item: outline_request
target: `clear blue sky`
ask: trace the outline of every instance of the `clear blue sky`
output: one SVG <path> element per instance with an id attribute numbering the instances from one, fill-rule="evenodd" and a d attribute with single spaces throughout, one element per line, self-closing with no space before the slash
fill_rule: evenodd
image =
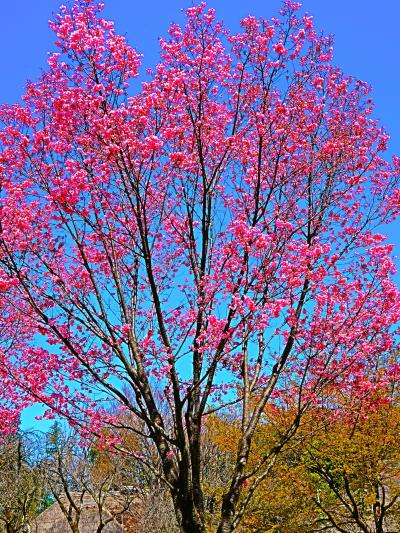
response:
<path id="1" fill-rule="evenodd" d="M 370 83 L 374 89 L 375 114 L 391 134 L 390 152 L 400 154 L 400 43 L 398 26 L 400 18 L 400 0 L 303 0 L 303 7 L 314 16 L 317 27 L 335 35 L 335 61 L 344 71 Z M 0 35 L 0 103 L 11 103 L 20 99 L 26 79 L 35 79 L 45 65 L 47 52 L 54 49 L 52 32 L 48 28 L 47 22 L 63 0 L 14 0 L 1 2 L 0 9 L 2 24 Z M 189 5 L 190 1 L 176 0 L 104 0 L 106 5 L 105 14 L 116 22 L 116 30 L 127 35 L 129 42 L 145 55 L 144 66 L 152 66 L 158 60 L 158 37 L 165 35 L 170 21 L 182 21 L 181 8 Z M 267 18 L 276 15 L 281 0 L 209 0 L 208 5 L 216 8 L 218 16 L 232 29 L 237 29 L 239 20 L 249 14 Z M 400 222 L 390 227 L 390 241 L 396 244 L 396 254 L 400 256 Z M 32 417 L 39 409 L 28 409 L 23 418 L 24 425 L 32 425 Z M 396 260 L 400 271 L 400 259 Z"/>

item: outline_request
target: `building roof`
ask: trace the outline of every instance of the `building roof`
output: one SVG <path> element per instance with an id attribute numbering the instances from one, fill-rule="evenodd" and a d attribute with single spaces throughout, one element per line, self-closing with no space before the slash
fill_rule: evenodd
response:
<path id="1" fill-rule="evenodd" d="M 134 533 L 139 531 L 138 526 L 140 517 L 139 509 L 142 507 L 140 498 L 136 497 L 133 500 L 128 511 L 123 511 L 120 493 L 114 492 L 107 496 L 102 513 L 103 521 L 109 521 L 102 531 L 102 533 Z M 55 502 L 38 516 L 33 524 L 31 529 L 32 533 L 71 533 L 71 529 L 66 518 L 57 502 Z M 85 494 L 82 499 L 81 512 L 79 523 L 79 533 L 95 533 L 100 522 L 99 510 L 97 504 L 89 494 Z M 72 493 L 73 500 L 78 503 L 81 497 L 81 493 Z"/>

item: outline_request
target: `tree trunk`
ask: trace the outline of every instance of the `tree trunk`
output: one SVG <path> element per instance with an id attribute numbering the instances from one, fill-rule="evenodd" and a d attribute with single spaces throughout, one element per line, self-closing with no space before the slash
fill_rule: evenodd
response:
<path id="1" fill-rule="evenodd" d="M 236 490 L 230 490 L 229 493 L 224 496 L 223 500 L 221 513 L 221 517 L 217 531 L 217 533 L 231 533 L 233 530 L 233 523 L 235 515 L 235 510 L 236 504 L 239 498 L 240 492 L 239 488 L 237 486 Z"/>
<path id="2" fill-rule="evenodd" d="M 181 533 L 205 533 L 205 528 L 201 512 L 195 507 L 193 495 L 191 492 L 188 493 L 180 489 L 173 491 L 172 495 L 174 507 L 179 529 Z"/>

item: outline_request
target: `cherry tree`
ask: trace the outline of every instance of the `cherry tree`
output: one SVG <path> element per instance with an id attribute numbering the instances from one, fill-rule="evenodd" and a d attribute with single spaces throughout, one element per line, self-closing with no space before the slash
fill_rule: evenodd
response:
<path id="1" fill-rule="evenodd" d="M 139 87 L 137 83 L 141 57 L 101 14 L 102 5 L 90 0 L 78 0 L 69 8 L 64 7 L 50 25 L 56 34 L 58 51 L 49 56 L 48 67 L 36 83 L 28 83 L 22 104 L 0 107 L 0 252 L 1 362 L 3 431 L 10 429 L 20 410 L 33 401 L 48 406 L 47 417 L 62 416 L 88 434 L 103 435 L 110 445 L 119 446 L 112 430 L 126 411 L 142 420 L 147 438 L 155 444 L 182 532 L 204 531 L 204 501 L 201 476 L 202 423 L 210 413 L 239 409 L 242 421 L 235 464 L 223 498 L 218 532 L 232 531 L 238 524 L 248 497 L 268 474 L 274 457 L 293 435 L 306 408 L 318 402 L 326 385 L 362 391 L 380 384 L 367 379 L 375 360 L 393 350 L 400 308 L 398 291 L 391 278 L 394 270 L 390 246 L 378 231 L 396 216 L 400 202 L 398 162 L 383 159 L 388 137 L 373 117 L 368 85 L 345 75 L 332 62 L 332 39 L 316 33 L 311 16 L 300 14 L 300 4 L 286 0 L 278 18 L 267 20 L 246 17 L 238 34 L 230 33 L 205 4 L 186 9 L 186 25 L 171 25 L 167 39 L 162 39 L 160 62 Z M 248 460 L 254 434 L 268 404 L 279 403 L 289 388 L 296 395 L 298 410 L 280 443 L 249 469 Z M 105 405 L 111 401 L 119 406 L 119 416 L 111 416 Z M 169 407 L 160 409 L 160 388 Z"/>

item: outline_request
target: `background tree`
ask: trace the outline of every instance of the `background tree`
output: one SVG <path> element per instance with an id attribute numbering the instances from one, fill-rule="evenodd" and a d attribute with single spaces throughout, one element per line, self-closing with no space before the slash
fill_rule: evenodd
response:
<path id="1" fill-rule="evenodd" d="M 79 523 L 81 518 L 83 507 L 83 500 L 87 489 L 82 484 L 82 480 L 85 476 L 89 467 L 79 446 L 76 437 L 72 433 L 68 435 L 59 423 L 55 423 L 47 435 L 46 456 L 43 462 L 43 470 L 48 489 L 53 498 L 57 503 L 66 519 L 70 528 L 73 533 L 79 533 Z"/>
<path id="2" fill-rule="evenodd" d="M 307 471 L 300 459 L 305 442 L 309 442 L 313 433 L 321 430 L 321 418 L 312 415 L 310 411 L 303 417 L 295 435 L 287 442 L 286 435 L 291 429 L 295 410 L 292 405 L 269 409 L 264 414 L 263 419 L 254 436 L 254 445 L 250 454 L 246 473 L 253 470 L 268 457 L 268 475 L 264 475 L 256 489 L 246 480 L 238 505 L 241 521 L 237 531 L 255 532 L 297 533 L 314 530 L 308 527 L 315 522 L 320 514 L 313 501 L 314 492 L 308 481 Z M 207 420 L 207 433 L 212 443 L 216 448 L 213 461 L 217 466 L 223 459 L 232 469 L 235 461 L 235 445 L 240 429 L 240 416 L 236 413 L 231 413 L 229 417 L 213 416 Z M 215 500 L 215 505 L 219 507 L 225 488 L 225 477 L 218 478 L 219 482 L 212 492 Z M 279 454 L 273 452 L 276 448 L 280 449 Z M 204 491 L 209 495 L 209 487 Z M 282 441 L 286 443 L 282 448 Z M 211 526 L 210 531 L 215 530 Z"/>
<path id="3" fill-rule="evenodd" d="M 397 375 L 386 381 L 386 388 L 374 388 L 372 382 L 388 367 L 389 361 L 377 361 L 369 390 L 359 389 L 355 383 L 352 393 L 326 389 L 320 405 L 311 407 L 302 418 L 296 434 L 287 445 L 272 466 L 269 476 L 264 478 L 244 512 L 243 525 L 245 531 L 298 533 L 302 532 L 333 531 L 375 533 L 394 530 L 400 519 L 399 395 L 398 391 L 399 383 Z M 293 417 L 294 404 L 290 401 L 285 405 L 268 409 L 254 437 L 255 445 L 249 458 L 250 468 L 273 448 L 287 430 L 288 424 Z M 225 419 L 220 416 L 208 420 L 208 433 L 221 454 L 232 454 L 239 426 L 238 418 Z M 393 355 L 391 364 L 397 365 L 397 357 Z M 242 494 L 242 501 L 246 499 L 247 487 Z M 220 488 L 225 484 L 221 479 Z"/>
<path id="4" fill-rule="evenodd" d="M 37 441 L 34 434 L 16 434 L 2 442 L 0 448 L 0 531 L 7 533 L 25 533 L 32 520 L 43 507 L 43 499 L 45 492 L 40 466 L 37 461 L 34 450 L 38 448 Z"/>
<path id="5" fill-rule="evenodd" d="M 399 399 L 397 383 L 390 385 L 386 391 L 380 391 L 375 400 L 376 407 L 372 413 L 366 412 L 365 401 L 352 406 L 352 412 L 328 421 L 325 428 L 307 444 L 302 461 L 309 474 L 309 486 L 314 489 L 313 501 L 322 514 L 319 521 L 321 530 L 328 524 L 340 531 L 356 530 L 366 533 L 381 533 L 392 530 L 400 521 L 400 439 Z"/>
<path id="6" fill-rule="evenodd" d="M 78 432 L 64 430 L 59 424 L 55 424 L 47 437 L 47 453 L 42 465 L 44 475 L 48 489 L 64 515 L 72 532 L 79 533 L 82 516 L 88 498 L 94 503 L 97 510 L 97 520 L 93 523 L 94 533 L 100 533 L 111 522 L 121 522 L 123 517 L 140 514 L 142 504 L 137 497 L 137 484 L 134 476 L 135 470 L 131 457 L 116 454 L 111 450 L 105 451 L 98 447 L 95 442 L 84 442 Z"/>
<path id="7" fill-rule="evenodd" d="M 299 14 L 299 3 L 285 1 L 280 17 L 269 21 L 247 16 L 237 34 L 230 33 L 203 4 L 188 9 L 186 26 L 171 25 L 168 39 L 161 40 L 161 60 L 151 76 L 134 94 L 128 82 L 138 75 L 139 56 L 100 14 L 101 6 L 89 0 L 77 0 L 70 9 L 63 8 L 52 24 L 60 51 L 49 57 L 49 68 L 37 82 L 28 85 L 23 105 L 1 107 L 0 204 L 0 305 L 7 310 L 0 326 L 11 335 L 13 322 L 24 324 L 24 337 L 5 345 L 1 354 L 2 375 L 15 384 L 7 389 L 9 408 L 37 400 L 99 438 L 107 421 L 112 426 L 114 419 L 98 409 L 98 400 L 112 399 L 141 419 L 157 449 L 164 482 L 169 488 L 181 531 L 205 531 L 205 504 L 202 474 L 202 425 L 208 415 L 236 402 L 241 414 L 234 465 L 222 499 L 218 533 L 234 530 L 244 513 L 237 506 L 246 483 L 251 496 L 270 470 L 274 457 L 294 434 L 304 413 L 320 397 L 327 382 L 345 390 L 354 373 L 362 377 L 378 356 L 392 349 L 400 302 L 392 276 L 391 246 L 374 229 L 396 216 L 400 199 L 395 166 L 382 159 L 388 136 L 371 117 L 372 109 L 367 85 L 344 75 L 332 63 L 331 39 L 317 35 L 310 16 Z M 251 471 L 248 466 L 254 436 L 268 404 L 279 403 L 289 380 L 296 384 L 297 411 L 282 442 L 264 455 Z M 169 407 L 168 418 L 158 409 L 156 381 L 162 381 Z"/>

